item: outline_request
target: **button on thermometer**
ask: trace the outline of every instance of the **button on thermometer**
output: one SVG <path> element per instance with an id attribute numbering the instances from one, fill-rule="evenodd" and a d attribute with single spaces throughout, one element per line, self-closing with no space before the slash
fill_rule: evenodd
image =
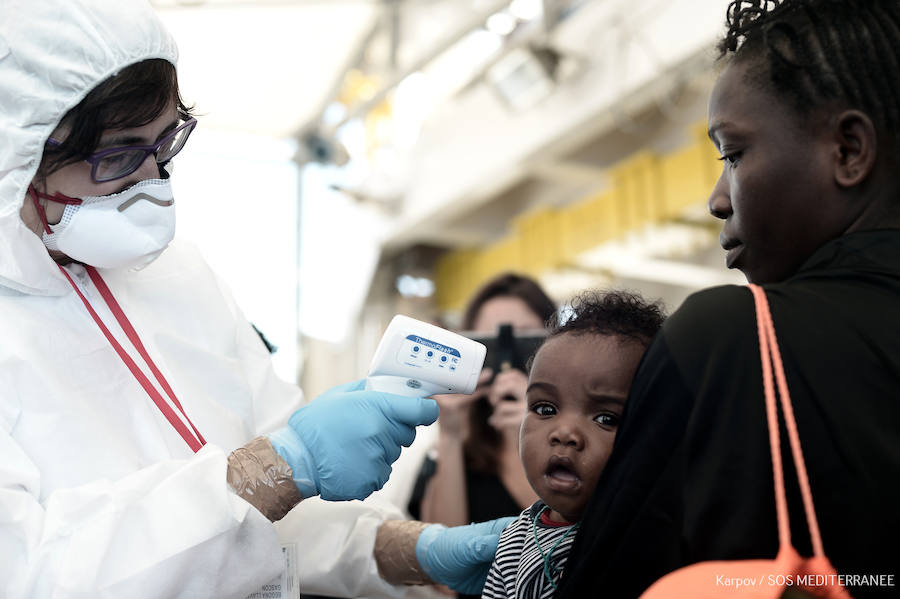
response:
<path id="1" fill-rule="evenodd" d="M 387 392 L 405 396 L 426 397 L 439 394 L 470 394 L 474 392 L 485 359 L 486 349 L 483 344 L 425 322 L 420 321 L 401 315 L 396 315 L 389 324 L 380 342 L 372 361 L 366 381 L 366 389 Z"/>

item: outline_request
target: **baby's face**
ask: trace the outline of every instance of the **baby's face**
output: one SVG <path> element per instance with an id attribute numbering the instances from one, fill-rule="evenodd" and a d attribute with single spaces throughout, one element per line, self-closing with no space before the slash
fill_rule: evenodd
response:
<path id="1" fill-rule="evenodd" d="M 520 453 L 528 480 L 535 491 L 550 507 L 552 519 L 573 522 L 579 520 L 610 455 L 619 421 L 634 373 L 645 348 L 636 341 L 614 336 L 566 333 L 545 343 L 538 352 L 533 362 L 527 390 L 527 410 L 520 433 Z"/>

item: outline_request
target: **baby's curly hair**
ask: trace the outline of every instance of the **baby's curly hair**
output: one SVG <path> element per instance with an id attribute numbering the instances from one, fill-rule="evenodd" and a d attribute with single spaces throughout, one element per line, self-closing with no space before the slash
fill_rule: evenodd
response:
<path id="1" fill-rule="evenodd" d="M 633 340 L 647 346 L 660 329 L 666 317 L 663 307 L 660 302 L 648 302 L 637 293 L 620 290 L 589 290 L 578 295 L 571 303 L 571 310 L 564 314 L 555 316 L 551 321 L 548 339 L 565 334 L 592 334 L 618 337 Z"/>
<path id="2" fill-rule="evenodd" d="M 741 61 L 749 59 L 757 64 L 748 72 L 752 82 L 773 91 L 792 106 L 799 115 L 810 115 L 818 108 L 832 104 L 842 109 L 853 108 L 866 112 L 888 139 L 895 139 L 900 131 L 900 0 L 735 0 L 728 6 L 726 19 L 727 31 L 718 46 L 720 57 L 730 56 Z"/>

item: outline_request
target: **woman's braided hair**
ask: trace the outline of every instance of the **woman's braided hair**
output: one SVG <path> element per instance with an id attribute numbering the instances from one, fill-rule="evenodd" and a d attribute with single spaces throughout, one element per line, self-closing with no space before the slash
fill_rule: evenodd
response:
<path id="1" fill-rule="evenodd" d="M 756 64 L 748 71 L 752 83 L 764 86 L 786 101 L 801 115 L 813 114 L 817 108 L 833 105 L 839 108 L 855 108 L 867 113 L 887 139 L 894 140 L 900 131 L 900 0 L 734 0 L 727 9 L 727 32 L 718 45 L 721 57 L 733 55 L 736 60 L 752 59 Z"/>

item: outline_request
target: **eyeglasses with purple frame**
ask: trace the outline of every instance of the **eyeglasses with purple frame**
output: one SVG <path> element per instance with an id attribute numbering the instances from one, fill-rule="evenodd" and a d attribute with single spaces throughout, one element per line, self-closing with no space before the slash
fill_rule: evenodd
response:
<path id="1" fill-rule="evenodd" d="M 151 153 L 155 156 L 157 164 L 164 164 L 173 158 L 183 147 L 197 123 L 196 118 L 191 118 L 153 144 L 124 146 L 105 149 L 95 153 L 85 159 L 91 166 L 91 178 L 96 183 L 102 183 L 128 176 L 137 170 Z M 53 146 L 59 146 L 63 142 L 50 138 L 46 144 Z"/>

